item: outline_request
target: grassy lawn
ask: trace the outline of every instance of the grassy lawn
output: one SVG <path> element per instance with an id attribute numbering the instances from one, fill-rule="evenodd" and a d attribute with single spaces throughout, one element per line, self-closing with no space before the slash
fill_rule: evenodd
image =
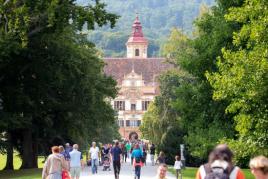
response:
<path id="1" fill-rule="evenodd" d="M 16 170 L 19 169 L 22 163 L 21 159 L 20 158 L 17 153 L 14 153 L 14 163 L 13 161 L 14 167 Z M 5 167 L 6 161 L 6 155 L 4 155 L 0 154 L 0 170 L 1 170 Z M 38 168 L 42 168 L 43 166 L 44 157 L 38 157 Z"/>
<path id="2" fill-rule="evenodd" d="M 14 171 L 0 171 L 0 179 L 41 179 L 41 174 L 43 165 L 42 161 L 44 160 L 44 157 L 39 157 L 38 160 L 38 165 L 39 169 L 32 169 L 22 170 L 18 170 L 21 165 L 21 161 L 17 154 L 14 154 L 14 166 L 16 170 Z M 195 175 L 197 170 L 197 168 L 190 168 L 190 167 L 182 171 L 183 175 L 183 179 L 195 179 Z M 0 170 L 1 170 L 5 167 L 6 157 L 5 155 L 1 155 L 0 153 Z M 246 179 L 254 179 L 253 175 L 251 174 L 249 169 L 243 169 Z M 175 174 L 173 167 L 169 167 L 169 171 Z"/>
<path id="3" fill-rule="evenodd" d="M 41 179 L 41 174 L 43 165 L 42 161 L 44 161 L 44 157 L 39 157 L 38 160 L 38 165 L 39 169 L 17 170 L 20 168 L 22 162 L 18 155 L 15 152 L 14 157 L 14 165 L 15 171 L 0 171 L 0 179 Z M 0 154 L 0 170 L 1 170 L 5 167 L 6 161 L 6 155 L 4 155 Z"/>
<path id="4" fill-rule="evenodd" d="M 42 169 L 26 169 L 24 170 L 7 171 L 0 171 L 0 179 L 41 179 L 41 177 Z"/>
<path id="5" fill-rule="evenodd" d="M 195 176 L 198 168 L 190 168 L 190 167 L 182 171 L 182 173 L 183 179 L 195 179 Z M 245 173 L 245 178 L 248 179 L 254 179 L 254 177 L 251 173 L 249 169 L 243 169 L 244 175 Z M 169 167 L 169 171 L 174 174 L 175 174 L 175 169 L 174 171 L 173 167 Z"/>

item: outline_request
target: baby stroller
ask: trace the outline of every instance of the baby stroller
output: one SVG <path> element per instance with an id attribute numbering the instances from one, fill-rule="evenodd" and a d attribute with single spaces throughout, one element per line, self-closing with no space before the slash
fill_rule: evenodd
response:
<path id="1" fill-rule="evenodd" d="M 108 171 L 106 170 L 111 171 L 110 166 L 110 160 L 109 155 L 105 155 L 104 157 L 103 166 L 103 171 Z"/>

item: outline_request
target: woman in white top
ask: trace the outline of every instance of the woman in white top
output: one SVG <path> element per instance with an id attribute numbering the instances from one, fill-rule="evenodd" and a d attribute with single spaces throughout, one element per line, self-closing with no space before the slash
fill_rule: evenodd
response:
<path id="1" fill-rule="evenodd" d="M 179 175 L 181 179 L 182 177 L 181 173 L 182 161 L 181 163 L 180 158 L 177 154 L 175 157 L 175 161 L 174 168 L 176 171 L 176 179 L 180 178 L 179 177 Z"/>
<path id="2" fill-rule="evenodd" d="M 97 172 L 99 161 L 99 149 L 96 145 L 96 142 L 92 142 L 92 147 L 90 149 L 89 154 L 90 152 L 91 162 L 92 174 L 96 174 Z"/>

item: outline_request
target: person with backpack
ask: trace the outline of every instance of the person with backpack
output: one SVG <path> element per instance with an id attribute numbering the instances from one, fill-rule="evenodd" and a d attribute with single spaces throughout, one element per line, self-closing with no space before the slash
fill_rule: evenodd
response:
<path id="1" fill-rule="evenodd" d="M 226 144 L 221 144 L 217 146 L 216 146 L 209 156 L 209 161 L 207 164 L 201 165 L 197 172 L 196 177 L 196 179 L 245 179 L 245 177 L 243 173 L 239 167 L 233 165 L 232 161 L 233 155 L 232 151 L 229 148 Z"/>
<path id="2" fill-rule="evenodd" d="M 133 166 L 135 169 L 135 174 L 134 178 L 136 179 L 140 179 L 141 169 L 141 168 L 143 165 L 142 161 L 143 153 L 140 148 L 139 145 L 140 144 L 135 144 L 134 150 L 133 150 L 132 154 L 133 162 Z"/>

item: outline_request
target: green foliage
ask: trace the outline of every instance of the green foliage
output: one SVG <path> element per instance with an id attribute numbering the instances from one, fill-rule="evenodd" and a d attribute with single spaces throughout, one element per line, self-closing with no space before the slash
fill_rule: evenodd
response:
<path id="1" fill-rule="evenodd" d="M 205 73 L 217 71 L 216 57 L 221 56 L 221 51 L 222 47 L 233 48 L 232 41 L 233 32 L 237 31 L 240 27 L 239 24 L 225 21 L 224 17 L 228 9 L 233 6 L 237 6 L 243 2 L 234 2 L 226 4 L 223 2 L 219 1 L 217 6 L 214 7 L 205 13 L 195 21 L 196 29 L 196 37 L 187 43 L 189 47 L 182 51 L 183 55 L 178 55 L 176 59 L 181 68 L 187 71 L 193 76 L 193 80 L 189 83 L 185 82 L 180 85 L 177 90 L 176 101 L 174 104 L 176 109 L 180 115 L 187 134 L 183 139 L 188 147 L 189 152 L 192 157 L 197 157 L 203 161 L 207 159 L 207 156 L 211 149 L 216 145 L 218 141 L 224 137 L 230 138 L 234 138 L 235 132 L 232 117 L 232 115 L 224 113 L 228 102 L 224 101 L 216 101 L 212 98 L 213 90 L 205 77 Z"/>
<path id="2" fill-rule="evenodd" d="M 181 82 L 184 74 L 174 71 L 170 71 L 161 75 L 159 79 L 160 83 L 160 95 L 156 97 L 154 103 L 150 104 L 148 111 L 144 114 L 143 118 L 143 122 L 140 128 L 144 138 L 148 139 L 154 143 L 157 147 L 158 151 L 164 151 L 167 157 L 167 163 L 172 164 L 174 160 L 174 155 L 178 154 L 179 150 L 180 144 L 182 144 L 182 139 L 184 132 L 182 128 L 180 123 L 180 119 L 177 112 L 173 109 L 172 104 L 175 98 L 175 87 L 180 85 Z"/>
<path id="3" fill-rule="evenodd" d="M 267 104 L 268 84 L 268 64 L 267 59 L 268 51 L 267 20 L 268 16 L 267 9 L 268 5 L 266 1 L 258 0 L 252 1 L 245 1 L 242 7 L 235 7 L 230 9 L 229 13 L 224 16 L 228 21 L 235 22 L 242 24 L 241 30 L 235 33 L 233 37 L 233 43 L 236 48 L 234 49 L 226 48 L 222 50 L 223 57 L 218 59 L 217 67 L 219 68 L 219 72 L 215 73 L 207 73 L 207 77 L 214 89 L 213 97 L 217 100 L 228 100 L 228 105 L 225 112 L 235 114 L 236 129 L 242 138 L 252 142 L 260 148 L 267 148 L 268 142 L 268 134 L 267 130 L 268 126 Z"/>
<path id="4" fill-rule="evenodd" d="M 173 28 L 167 41 L 163 44 L 161 48 L 161 52 L 162 56 L 166 57 L 167 61 L 168 62 L 177 66 L 180 65 L 185 64 L 182 66 L 186 66 L 187 65 L 189 56 L 190 56 L 195 53 L 194 52 L 193 48 L 190 47 L 190 43 L 191 43 L 190 39 L 184 34 L 183 34 L 182 30 L 174 28 Z"/>
<path id="5" fill-rule="evenodd" d="M 140 20 L 143 26 L 143 30 L 144 34 L 149 40 L 148 56 L 160 56 L 160 46 L 164 43 L 172 28 L 178 28 L 183 29 L 184 32 L 191 34 L 192 28 L 192 23 L 194 18 L 198 16 L 200 7 L 204 4 L 210 6 L 214 4 L 214 0 L 200 0 L 196 1 L 180 0 L 181 1 L 167 0 L 133 1 L 129 0 L 103 0 L 107 5 L 108 9 L 115 13 L 121 15 L 115 28 L 111 30 L 105 27 L 97 30 L 97 38 L 95 32 L 89 34 L 89 39 L 96 43 L 97 47 L 101 49 L 105 52 L 105 56 L 109 56 L 112 55 L 121 57 L 126 55 L 126 49 L 125 45 L 127 38 L 131 33 L 132 24 L 135 18 L 135 13 L 139 13 Z M 113 32 L 121 36 L 117 39 L 113 39 L 114 46 L 106 46 L 107 41 L 112 41 L 108 38 L 112 36 Z M 82 5 L 87 5 L 88 0 L 77 0 Z M 126 39 L 122 44 L 121 41 L 124 37 Z M 116 50 L 113 49 L 117 46 Z"/>
<path id="6" fill-rule="evenodd" d="M 198 168 L 187 167 L 184 171 L 183 169 L 182 172 L 183 179 L 195 179 L 196 177 L 196 175 Z M 245 178 L 248 179 L 252 179 L 256 178 L 254 177 L 249 169 L 242 169 L 243 173 L 245 174 Z M 169 167 L 168 169 L 171 173 L 175 175 L 176 174 L 176 170 L 172 167 Z"/>
<path id="7" fill-rule="evenodd" d="M 93 29 L 95 24 L 102 26 L 109 23 L 113 26 L 118 16 L 106 12 L 104 5 L 97 0 L 93 6 L 81 7 L 71 0 L 59 1 L 55 0 L 39 1 L 0 1 L 0 96 L 2 102 L 0 112 L 0 133 L 6 132 L 11 138 L 6 142 L 18 150 L 22 158 L 22 168 L 30 168 L 37 167 L 37 153 L 42 152 L 47 153 L 51 145 L 60 145 L 66 140 L 80 143 L 93 137 L 102 126 L 115 125 L 114 112 L 109 103 L 106 99 L 116 96 L 116 82 L 111 78 L 104 75 L 102 71 L 104 62 L 97 57 L 97 51 L 93 48 L 93 44 L 87 40 L 85 36 L 77 33 L 86 24 L 88 29 Z"/>
<path id="8" fill-rule="evenodd" d="M 234 153 L 234 163 L 242 167 L 247 168 L 249 163 L 250 159 L 256 156 L 261 155 L 267 156 L 268 152 L 267 148 L 259 148 L 256 141 L 252 141 L 249 139 L 245 137 L 241 137 L 237 140 L 224 138 L 219 142 L 228 144 L 228 145 Z"/>
<path id="9" fill-rule="evenodd" d="M 180 75 L 176 77 L 180 80 L 179 84 L 167 85 L 167 91 L 174 91 L 172 100 L 168 101 L 166 105 L 168 110 L 173 110 L 179 120 L 177 124 L 181 130 L 177 130 L 177 134 L 184 132 L 183 142 L 186 144 L 188 161 L 190 165 L 196 165 L 200 162 L 204 162 L 207 158 L 209 152 L 221 139 L 226 138 L 235 139 L 236 134 L 233 117 L 234 114 L 226 113 L 226 109 L 228 105 L 228 100 L 217 101 L 213 99 L 213 89 L 207 79 L 205 73 L 217 72 L 219 70 L 217 65 L 216 58 L 223 55 L 221 50 L 224 46 L 229 49 L 236 49 L 237 47 L 233 45 L 233 34 L 237 32 L 241 27 L 241 23 L 226 21 L 225 17 L 230 7 L 238 7 L 242 5 L 244 1 L 218 1 L 218 5 L 213 7 L 209 10 L 203 10 L 201 15 L 195 22 L 195 38 L 191 39 L 178 30 L 174 29 L 171 34 L 167 42 L 163 47 L 163 53 L 167 56 L 169 61 L 178 66 L 176 70 L 184 71 L 185 75 Z M 158 138 L 165 137 L 166 133 L 162 133 L 160 128 Z M 160 81 L 160 86 L 167 83 L 165 81 Z M 170 117 L 164 120 L 171 124 Z M 160 107 L 156 105 L 156 111 L 161 111 Z"/>

